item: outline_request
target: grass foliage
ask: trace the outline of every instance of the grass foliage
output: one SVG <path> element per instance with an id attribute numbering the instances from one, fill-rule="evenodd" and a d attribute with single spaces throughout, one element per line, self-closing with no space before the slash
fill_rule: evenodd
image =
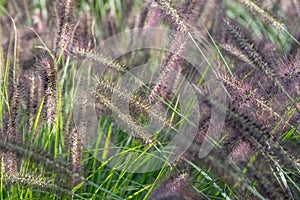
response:
<path id="1" fill-rule="evenodd" d="M 152 200 L 237 199 L 300 199 L 300 50 L 300 3 L 295 0 L 262 1 L 242 0 L 135 0 L 52 0 L 0 0 L 0 113 L 0 164 L 0 199 L 102 199 L 135 200 L 148 199 Z M 154 49 L 145 49 L 129 52 L 115 59 L 98 52 L 97 44 L 117 34 L 131 28 L 161 27 L 174 30 L 181 34 L 170 44 L 171 52 Z M 161 151 L 161 147 L 166 147 L 174 137 L 173 131 L 178 129 L 185 121 L 195 128 L 195 138 L 189 148 L 171 164 Z M 221 138 L 213 140 L 215 147 L 206 157 L 199 158 L 198 153 L 209 129 L 213 107 L 226 115 L 224 127 L 220 131 Z M 160 63 L 161 67 L 158 76 L 154 67 L 141 72 L 151 80 L 132 92 L 128 91 L 122 81 L 122 75 L 138 66 Z M 78 83 L 78 74 L 84 63 L 88 72 L 84 78 L 89 83 L 95 72 L 86 65 L 86 60 L 106 67 L 106 71 L 97 80 L 97 87 L 81 92 L 80 101 L 74 104 Z M 185 83 L 179 77 L 184 77 L 190 84 L 200 103 L 193 107 L 195 99 L 182 100 L 178 88 Z M 195 48 L 191 55 L 204 57 L 197 62 L 204 66 L 205 72 L 200 72 L 180 54 L 189 51 L 187 45 L 190 41 Z M 145 167 L 145 163 L 155 157 L 164 161 L 159 169 L 143 173 L 131 172 Z M 84 145 L 90 133 L 88 121 L 96 113 L 98 132 L 88 147 Z M 208 73 L 214 74 L 221 86 L 209 92 L 209 83 L 205 79 Z M 163 124 L 163 128 L 149 132 L 142 128 L 150 123 L 151 119 Z M 211 96 L 220 89 L 226 93 L 227 104 Z M 196 108 L 201 114 L 200 122 L 195 123 L 187 120 Z M 116 103 L 129 102 L 129 113 L 125 113 Z M 88 92 L 92 93 L 95 98 L 94 104 L 90 106 Z M 127 129 L 117 126 L 116 117 L 126 125 Z M 119 51 L 107 47 L 100 52 Z M 114 94 L 121 102 L 113 101 Z M 158 82 L 150 82 L 157 75 Z M 142 81 L 136 76 L 134 82 Z M 182 40 L 182 35 L 191 41 Z M 128 157 L 136 152 L 137 157 Z M 213 47 L 212 51 L 208 51 L 208 46 Z M 119 155 L 127 157 L 123 161 Z M 130 43 L 137 42 L 134 37 Z M 141 156 L 145 161 L 139 162 Z"/>

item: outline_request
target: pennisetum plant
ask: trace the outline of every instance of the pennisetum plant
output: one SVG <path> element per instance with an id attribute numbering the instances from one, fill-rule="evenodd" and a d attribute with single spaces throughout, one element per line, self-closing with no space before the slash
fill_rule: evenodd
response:
<path id="1" fill-rule="evenodd" d="M 299 19 L 300 3 L 294 0 L 289 3 L 282 1 L 278 5 L 269 1 L 269 8 L 262 1 L 242 0 L 210 0 L 190 1 L 186 0 L 90 1 L 61 0 L 41 1 L 16 0 L 1 2 L 0 33 L 0 75 L 1 165 L 0 199 L 12 198 L 69 199 L 73 197 L 81 199 L 150 199 L 154 200 L 181 199 L 300 199 L 299 134 L 299 107 L 300 88 L 299 83 L 300 67 L 299 40 L 300 30 L 293 22 Z M 121 155 L 130 152 L 137 152 L 151 156 L 151 150 L 168 144 L 169 139 L 164 129 L 154 135 L 141 127 L 141 117 L 153 119 L 174 131 L 182 118 L 176 121 L 172 118 L 181 111 L 176 92 L 179 83 L 179 76 L 183 76 L 190 82 L 198 98 L 201 115 L 193 143 L 173 165 L 168 163 L 160 170 L 143 174 L 127 173 L 128 161 L 112 167 L 105 166 L 117 155 L 109 155 L 111 148 Z M 141 28 L 159 26 L 175 30 L 179 33 L 172 43 L 170 52 L 160 52 L 161 72 L 156 84 L 144 83 L 136 77 L 134 81 L 144 86 L 133 93 L 117 82 L 119 77 L 127 72 L 132 64 L 156 61 L 154 51 L 134 52 L 115 59 L 97 52 L 96 43 L 128 28 Z M 228 101 L 226 105 L 210 97 L 204 77 L 180 55 L 187 51 L 187 41 L 181 36 L 187 36 L 199 50 L 203 49 L 204 57 L 211 56 L 218 60 L 216 65 L 206 68 L 214 73 L 226 92 Z M 82 94 L 79 110 L 81 123 L 74 125 L 72 116 L 73 108 L 71 104 L 75 89 L 75 78 L 78 68 L 84 59 L 108 68 L 92 90 L 96 101 L 91 105 L 87 96 Z M 200 159 L 197 154 L 207 134 L 212 107 L 226 113 L 225 126 L 221 131 L 221 138 L 215 142 L 215 148 L 205 157 Z M 87 121 L 93 113 L 89 113 L 92 106 L 98 116 L 100 135 L 95 138 L 95 144 L 104 144 L 107 149 L 85 149 L 83 136 L 90 135 Z M 112 99 L 112 95 L 129 104 L 130 113 L 123 113 Z M 110 116 L 112 113 L 128 126 L 127 130 L 119 130 Z M 216 55 L 209 55 L 201 44 L 202 39 L 215 47 Z M 167 116 L 162 115 L 156 108 L 163 101 Z M 104 152 L 98 161 L 94 157 L 99 151 Z M 109 140 L 116 142 L 118 147 L 109 146 Z M 126 132 L 141 139 L 125 136 Z M 285 16 L 294 18 L 284 23 Z M 136 59 L 136 55 L 143 55 L 141 59 Z"/>

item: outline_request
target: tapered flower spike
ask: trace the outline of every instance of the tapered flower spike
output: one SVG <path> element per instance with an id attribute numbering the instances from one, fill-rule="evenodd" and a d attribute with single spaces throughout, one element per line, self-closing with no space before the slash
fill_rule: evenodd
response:
<path id="1" fill-rule="evenodd" d="M 103 55 L 96 52 L 92 50 L 88 50 L 84 48 L 82 48 L 76 47 L 73 51 L 74 55 L 83 57 L 85 59 L 91 59 L 91 61 L 98 62 L 96 63 L 102 64 L 110 68 L 119 72 L 124 72 L 126 71 L 126 67 L 122 65 L 118 62 L 109 57 Z"/>
<path id="2" fill-rule="evenodd" d="M 24 174 L 26 175 L 17 174 L 13 176 L 8 176 L 4 179 L 7 184 L 10 185 L 19 185 L 24 187 L 29 188 L 39 189 L 45 192 L 58 194 L 59 195 L 67 195 L 71 196 L 73 192 L 66 189 L 61 186 L 57 185 L 46 179 L 41 177 L 37 177 L 32 175 Z"/>
<path id="3" fill-rule="evenodd" d="M 56 0 L 54 1 L 55 5 L 55 10 L 57 11 L 56 15 L 58 26 L 58 34 L 56 40 L 56 56 L 59 58 L 62 53 L 68 50 L 68 46 L 70 41 L 71 41 L 75 24 L 74 21 L 74 14 L 75 4 L 74 0 Z"/>
<path id="4" fill-rule="evenodd" d="M 69 47 L 72 54 L 73 52 L 74 54 L 74 49 L 84 49 L 88 52 L 92 50 L 96 47 L 96 40 L 94 31 L 95 21 L 93 17 L 89 11 L 91 9 L 87 8 L 85 12 L 80 13 L 78 22 L 74 28 L 75 30 L 73 41 L 73 45 Z"/>
<path id="5" fill-rule="evenodd" d="M 57 74 L 56 70 L 54 66 L 54 62 L 50 56 L 44 54 L 39 62 L 36 63 L 36 67 L 42 72 L 42 78 L 44 82 L 45 96 L 45 102 L 46 114 L 47 122 L 48 126 L 55 124 L 56 107 L 57 93 L 56 89 L 57 85 Z"/>
<path id="6" fill-rule="evenodd" d="M 70 156 L 69 161 L 73 174 L 73 175 L 71 178 L 72 185 L 75 186 L 80 180 L 81 167 L 80 163 L 81 159 L 82 147 L 83 146 L 81 138 L 78 130 L 74 129 L 71 133 L 70 138 Z"/>
<path id="7" fill-rule="evenodd" d="M 180 200 L 198 199 L 194 193 L 189 186 L 189 177 L 187 173 L 183 173 L 173 177 L 169 178 L 169 179 L 162 183 L 161 184 L 151 195 L 149 199 L 152 200 Z"/>
<path id="8" fill-rule="evenodd" d="M 181 40 L 183 39 L 180 37 L 182 36 L 178 35 L 177 40 L 172 46 L 174 53 L 172 52 L 167 53 L 162 63 L 164 67 L 160 76 L 159 77 L 157 82 L 153 89 L 151 90 L 149 98 L 151 103 L 154 103 L 155 99 L 163 94 L 166 91 L 163 91 L 163 87 L 168 87 L 171 89 L 176 88 L 178 83 L 176 83 L 176 79 L 173 81 L 174 77 L 176 78 L 177 74 L 181 74 L 181 63 L 184 59 L 178 55 L 180 54 L 184 51 L 186 42 Z"/>
<path id="9" fill-rule="evenodd" d="M 231 25 L 227 22 L 224 23 L 226 23 L 233 38 L 238 47 L 242 50 L 251 62 L 254 65 L 261 70 L 267 75 L 273 78 L 275 77 L 275 73 L 272 65 L 267 61 L 265 59 L 258 51 L 254 43 L 248 38 L 246 36 L 239 28 Z"/>
<path id="10" fill-rule="evenodd" d="M 223 43 L 222 45 L 221 43 L 221 48 L 225 50 L 228 53 L 234 56 L 240 60 L 254 68 L 255 68 L 255 66 L 252 62 L 248 57 L 248 56 L 243 53 L 245 52 L 243 52 L 232 44 L 227 43 Z"/>
<path id="11" fill-rule="evenodd" d="M 20 143 L 8 141 L 7 138 L 2 137 L 0 141 L 0 149 L 5 152 L 10 152 L 14 154 L 18 157 L 28 158 L 29 159 L 33 162 L 44 165 L 46 169 L 52 170 L 56 172 L 57 174 L 72 176 L 73 174 L 69 167 L 68 163 L 55 159 L 53 159 L 53 155 L 49 155 L 48 153 L 30 146 Z"/>
<path id="12" fill-rule="evenodd" d="M 181 32 L 186 33 L 188 32 L 188 28 L 186 24 L 181 17 L 178 12 L 174 7 L 172 4 L 172 2 L 168 0 L 154 0 L 153 2 L 157 3 L 162 10 L 168 15 L 170 16 L 177 27 L 176 29 Z"/>
<path id="13" fill-rule="evenodd" d="M 276 28 L 277 29 L 281 31 L 285 29 L 285 25 L 282 23 L 277 19 L 268 11 L 263 8 L 262 7 L 262 6 L 255 2 L 251 0 L 236 0 L 242 4 L 253 13 L 254 13 L 260 17 L 260 19 L 268 24 L 270 24 Z"/>
<path id="14" fill-rule="evenodd" d="M 14 53 L 13 51 L 14 58 L 10 68 L 9 69 L 9 74 L 10 76 L 8 81 L 9 101 L 9 105 L 7 109 L 8 115 L 7 114 L 8 117 L 7 130 L 5 130 L 4 134 L 10 142 L 11 141 L 16 141 L 19 139 L 17 134 L 18 130 L 18 111 L 20 103 L 20 55 L 19 36 L 17 28 L 15 23 L 13 19 L 12 20 L 14 28 Z M 17 156 L 15 153 L 6 151 L 5 154 L 4 165 L 9 167 L 11 169 L 7 169 L 8 175 L 11 175 L 17 171 Z"/>

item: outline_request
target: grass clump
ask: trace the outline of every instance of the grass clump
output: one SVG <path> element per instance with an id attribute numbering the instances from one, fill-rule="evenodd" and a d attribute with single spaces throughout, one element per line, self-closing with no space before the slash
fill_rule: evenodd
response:
<path id="1" fill-rule="evenodd" d="M 299 142 L 300 105 L 299 52 L 300 29 L 298 25 L 300 3 L 281 1 L 278 5 L 270 1 L 232 0 L 203 0 L 199 1 L 171 0 L 138 1 L 102 0 L 97 1 L 73 0 L 37 1 L 18 0 L 14 1 L 0 1 L 0 92 L 0 140 L 1 166 L 0 199 L 150 199 L 154 200 L 181 199 L 300 199 Z M 119 48 L 101 46 L 102 42 L 130 29 L 159 27 L 176 31 L 176 35 L 170 35 L 169 51 L 148 48 L 127 52 L 116 58 L 112 56 L 126 45 L 128 49 L 140 41 L 132 36 L 129 41 L 119 41 Z M 192 133 L 185 135 L 187 140 L 172 143 L 185 123 L 191 126 Z M 198 154 L 207 139 L 215 147 L 202 159 Z M 189 139 L 193 138 L 190 145 L 173 160 L 174 150 Z M 214 121 L 212 114 L 217 111 L 224 114 L 224 126 L 220 128 L 222 122 Z M 211 137 L 208 132 L 218 128 L 219 138 Z M 225 92 L 227 101 L 223 103 L 218 95 L 220 91 Z M 199 56 L 204 60 L 197 60 L 198 66 L 187 59 Z M 198 123 L 189 120 L 199 112 Z M 195 98 L 187 99 L 187 94 L 190 88 Z M 138 33 L 144 36 L 149 34 L 145 28 Z M 218 87 L 211 89 L 212 82 L 218 83 Z M 81 91 L 79 86 L 92 86 Z M 202 73 L 197 70 L 200 65 L 204 67 Z M 79 77 L 81 70 L 85 70 L 84 76 Z M 158 72 L 155 65 L 160 64 Z M 97 134 L 92 132 L 96 126 Z M 139 69 L 140 77 L 135 72 Z M 102 67 L 98 72 L 96 66 Z M 191 43 L 194 50 L 189 49 Z"/>

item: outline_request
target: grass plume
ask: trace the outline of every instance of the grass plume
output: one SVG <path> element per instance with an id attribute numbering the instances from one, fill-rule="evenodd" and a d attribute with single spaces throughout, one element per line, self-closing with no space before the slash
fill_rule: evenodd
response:
<path id="1" fill-rule="evenodd" d="M 300 4 L 296 1 L 281 1 L 277 4 L 271 1 L 261 4 L 251 0 L 177 0 L 104 0 L 94 1 L 54 0 L 22 0 L 10 1 L 0 1 L 0 123 L 1 135 L 0 139 L 1 165 L 0 199 L 106 199 L 131 200 L 150 199 L 154 200 L 179 199 L 189 200 L 204 199 L 300 199 L 299 135 L 300 131 L 299 40 L 300 30 L 298 24 Z M 115 58 L 108 54 L 134 47 L 137 38 L 133 37 L 123 43 L 123 36 L 118 44 L 134 45 L 114 48 L 102 45 L 99 54 L 97 44 L 132 28 L 158 27 L 177 31 L 178 35 L 167 45 L 171 49 L 138 49 Z M 183 135 L 175 135 L 186 122 L 194 128 L 190 135 L 195 140 L 171 163 L 166 155 L 173 156 L 173 140 L 180 136 L 184 139 L 189 130 L 187 126 Z M 222 121 L 213 121 L 212 117 L 215 111 L 225 113 L 223 126 L 217 133 L 221 136 L 214 142 L 208 131 L 221 125 Z M 195 95 L 197 108 L 180 91 L 182 84 L 187 84 Z M 198 154 L 207 138 L 215 146 L 206 157 L 200 159 Z M 145 82 L 135 74 L 136 70 L 147 64 L 147 69 L 138 72 L 151 79 Z M 226 95 L 227 103 L 214 98 L 222 90 Z M 157 170 L 156 163 L 147 163 L 157 158 L 163 165 Z M 199 112 L 199 121 L 195 123 L 188 120 Z M 127 172 L 129 170 L 150 169 L 144 173 Z M 149 32 L 141 30 L 141 34 L 145 39 Z M 153 67 L 158 62 L 161 66 L 160 71 Z M 214 82 L 220 87 L 210 88 Z M 133 91 L 126 86 L 137 86 Z M 80 77 L 82 70 L 88 72 Z M 127 75 L 133 79 L 122 79 Z M 80 86 L 88 87 L 80 91 Z M 93 127 L 98 131 L 92 134 Z"/>

